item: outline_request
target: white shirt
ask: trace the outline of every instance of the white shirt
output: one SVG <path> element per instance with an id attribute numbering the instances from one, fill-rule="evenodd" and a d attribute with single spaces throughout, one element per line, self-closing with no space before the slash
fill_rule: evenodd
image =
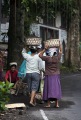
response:
<path id="1" fill-rule="evenodd" d="M 43 64 L 41 59 L 38 54 L 37 54 L 33 56 L 30 55 L 26 53 L 26 51 L 23 47 L 22 53 L 22 57 L 23 56 L 25 60 L 26 58 L 26 73 L 34 73 L 32 72 L 40 73 L 40 69 L 43 69 Z"/>

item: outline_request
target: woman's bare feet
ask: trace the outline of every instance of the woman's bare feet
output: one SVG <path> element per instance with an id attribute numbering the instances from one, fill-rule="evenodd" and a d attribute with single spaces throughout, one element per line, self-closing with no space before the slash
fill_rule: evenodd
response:
<path id="1" fill-rule="evenodd" d="M 55 102 L 55 107 L 58 108 L 59 108 L 59 104 L 57 99 Z"/>
<path id="2" fill-rule="evenodd" d="M 36 106 L 34 104 L 30 102 L 29 106 L 30 105 L 32 107 Z"/>
<path id="3" fill-rule="evenodd" d="M 50 108 L 50 105 L 46 105 L 48 106 L 43 106 L 46 108 Z"/>
<path id="4" fill-rule="evenodd" d="M 50 108 L 50 101 L 48 99 L 47 104 L 45 107 L 47 108 Z"/>

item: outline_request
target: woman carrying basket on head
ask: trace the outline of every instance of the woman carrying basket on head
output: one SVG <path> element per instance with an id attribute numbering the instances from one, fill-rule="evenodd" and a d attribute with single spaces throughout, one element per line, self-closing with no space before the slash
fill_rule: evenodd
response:
<path id="1" fill-rule="evenodd" d="M 59 49 L 59 53 L 56 52 L 58 51 L 53 51 L 53 48 L 48 48 L 48 46 L 45 46 L 45 49 L 40 52 L 39 57 L 43 60 L 45 61 L 45 77 L 44 84 L 43 99 L 45 101 L 47 101 L 47 106 L 44 107 L 50 107 L 50 102 L 51 100 L 55 101 L 55 107 L 59 107 L 58 100 L 61 99 L 62 95 L 61 92 L 60 77 L 59 63 L 61 56 L 62 50 L 60 45 Z M 43 53 L 46 52 L 46 56 L 43 56 Z"/>

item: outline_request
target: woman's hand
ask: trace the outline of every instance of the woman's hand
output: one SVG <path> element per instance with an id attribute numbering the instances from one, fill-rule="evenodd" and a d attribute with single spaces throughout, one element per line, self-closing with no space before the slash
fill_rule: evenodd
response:
<path id="1" fill-rule="evenodd" d="M 62 45 L 60 43 L 59 49 L 59 53 L 62 53 Z"/>
<path id="2" fill-rule="evenodd" d="M 48 45 L 45 45 L 45 50 L 46 50 L 50 47 Z"/>

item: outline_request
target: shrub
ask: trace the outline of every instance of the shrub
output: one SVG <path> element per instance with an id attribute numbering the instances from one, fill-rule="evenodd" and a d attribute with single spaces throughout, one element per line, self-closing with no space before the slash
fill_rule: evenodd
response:
<path id="1" fill-rule="evenodd" d="M 13 84 L 14 83 L 11 83 L 7 81 L 5 82 L 0 82 L 0 111 L 3 110 L 7 109 L 5 108 L 5 104 L 8 103 L 9 99 L 10 89 L 12 88 Z"/>
<path id="2" fill-rule="evenodd" d="M 69 67 L 62 65 L 60 68 L 61 72 L 66 73 L 77 72 L 79 70 L 73 66 Z"/>

